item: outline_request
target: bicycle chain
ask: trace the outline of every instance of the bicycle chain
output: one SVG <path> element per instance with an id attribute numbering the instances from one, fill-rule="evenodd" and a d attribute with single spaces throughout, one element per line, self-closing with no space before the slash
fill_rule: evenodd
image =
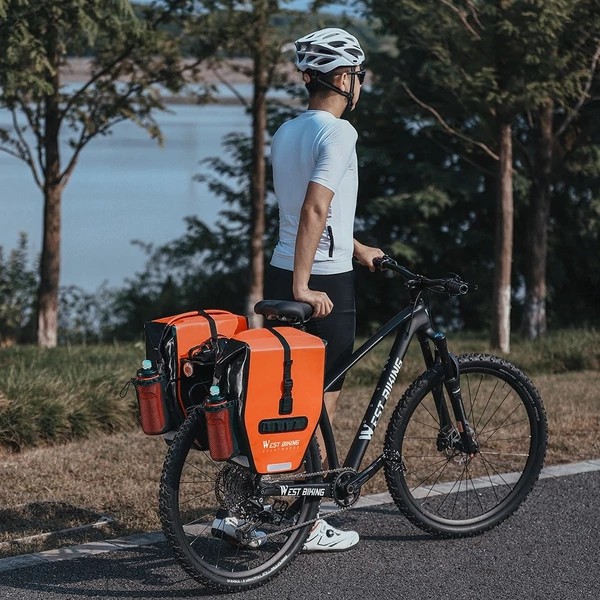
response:
<path id="1" fill-rule="evenodd" d="M 318 472 L 294 474 L 285 477 L 291 479 L 297 479 L 309 477 L 322 476 L 328 475 L 334 473 L 351 472 L 355 472 L 352 468 L 342 468 L 327 470 Z M 279 530 L 276 532 L 266 534 L 266 539 L 303 528 L 308 525 L 316 523 L 321 517 L 317 517 L 308 521 L 304 521 L 300 524 L 297 524 L 284 529 Z M 344 512 L 353 507 L 349 506 L 347 507 L 339 507 L 338 513 Z M 275 479 L 268 478 L 266 482 L 277 480 Z"/>

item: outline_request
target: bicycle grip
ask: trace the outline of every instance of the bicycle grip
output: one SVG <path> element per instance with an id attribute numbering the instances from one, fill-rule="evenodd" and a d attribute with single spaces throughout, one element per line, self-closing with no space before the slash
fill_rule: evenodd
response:
<path id="1" fill-rule="evenodd" d="M 382 271 L 386 270 L 386 266 L 385 263 L 391 261 L 390 257 L 386 255 L 382 256 L 384 257 L 378 257 L 373 259 L 373 264 L 378 270 Z"/>
<path id="2" fill-rule="evenodd" d="M 452 294 L 462 295 L 466 294 L 469 290 L 469 286 L 465 282 L 453 280 L 450 280 L 445 283 L 445 287 L 446 291 Z"/>

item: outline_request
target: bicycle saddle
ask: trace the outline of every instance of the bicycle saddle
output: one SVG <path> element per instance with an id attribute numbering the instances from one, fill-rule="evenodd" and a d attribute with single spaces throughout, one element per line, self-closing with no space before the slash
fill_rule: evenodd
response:
<path id="1" fill-rule="evenodd" d="M 264 300 L 257 303 L 254 308 L 255 313 L 262 315 L 271 320 L 276 319 L 283 321 L 299 322 L 300 323 L 307 321 L 311 316 L 313 312 L 312 306 L 308 303 L 291 301 L 275 300 Z"/>

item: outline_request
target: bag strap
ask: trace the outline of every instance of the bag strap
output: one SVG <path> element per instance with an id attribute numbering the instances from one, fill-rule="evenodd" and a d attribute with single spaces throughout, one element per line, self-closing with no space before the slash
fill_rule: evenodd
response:
<path id="1" fill-rule="evenodd" d="M 207 319 L 211 333 L 211 339 L 216 348 L 216 343 L 218 338 L 218 334 L 215 321 L 208 313 L 201 309 L 196 310 L 198 311 L 192 311 L 180 314 L 172 318 L 166 323 L 156 348 L 154 350 L 160 351 L 167 331 L 173 324 L 182 319 L 188 317 L 198 314 Z"/>
<path id="2" fill-rule="evenodd" d="M 291 349 L 285 337 L 275 329 L 269 328 L 267 330 L 277 337 L 281 344 L 284 350 L 283 377 L 283 396 L 280 400 L 279 409 L 279 415 L 287 415 L 293 413 L 293 399 L 292 395 L 293 381 L 291 377 L 291 367 L 293 362 L 291 359 Z"/>
<path id="3" fill-rule="evenodd" d="M 199 308 L 198 314 L 204 317 L 208 322 L 211 334 L 211 339 L 216 355 L 219 349 L 218 346 L 218 333 L 216 323 L 213 317 L 205 311 Z"/>

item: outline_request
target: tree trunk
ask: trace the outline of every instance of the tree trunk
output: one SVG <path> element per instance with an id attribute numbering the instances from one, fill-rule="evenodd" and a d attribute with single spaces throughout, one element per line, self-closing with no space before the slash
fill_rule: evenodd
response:
<path id="1" fill-rule="evenodd" d="M 38 346 L 46 348 L 54 348 L 57 344 L 58 316 L 60 273 L 61 212 L 61 203 L 62 189 L 61 185 L 47 186 L 44 190 L 44 204 L 43 242 L 40 266 L 40 282 L 38 292 Z"/>
<path id="2" fill-rule="evenodd" d="M 525 278 L 526 290 L 525 307 L 522 325 L 522 331 L 527 338 L 532 339 L 545 335 L 547 329 L 546 314 L 546 273 L 548 242 L 548 228 L 551 197 L 550 193 L 553 153 L 553 102 L 548 102 L 541 107 L 539 115 L 539 130 L 536 141 L 535 159 L 530 198 L 525 258 Z"/>
<path id="3" fill-rule="evenodd" d="M 513 240 L 513 219 L 514 215 L 513 200 L 512 134 L 512 128 L 510 122 L 500 122 L 499 154 L 499 170 L 496 215 L 495 246 L 494 254 L 495 262 L 495 267 L 493 287 L 493 310 L 490 342 L 493 349 L 498 349 L 504 353 L 510 353 L 511 276 Z"/>
<path id="4" fill-rule="evenodd" d="M 265 197 L 265 157 L 266 107 L 267 77 L 267 66 L 265 62 L 267 7 L 265 1 L 260 1 L 255 9 L 259 11 L 259 22 L 253 60 L 253 91 L 252 124 L 253 146 L 251 188 L 252 207 L 251 213 L 250 252 L 250 283 L 247 306 L 247 314 L 251 328 L 262 327 L 263 318 L 255 314 L 253 308 L 257 301 L 263 300 L 264 270 Z"/>
<path id="5" fill-rule="evenodd" d="M 44 179 L 44 207 L 43 240 L 40 264 L 40 281 L 37 300 L 38 316 L 38 345 L 45 348 L 51 348 L 57 346 L 58 314 L 60 275 L 61 211 L 61 202 L 63 186 L 60 177 L 60 156 L 59 143 L 60 123 L 58 94 L 60 90 L 58 36 L 49 35 L 48 55 L 55 72 L 48 77 L 54 93 L 46 97 L 45 112 L 44 137 L 43 141 L 45 161 L 43 173 Z"/>

